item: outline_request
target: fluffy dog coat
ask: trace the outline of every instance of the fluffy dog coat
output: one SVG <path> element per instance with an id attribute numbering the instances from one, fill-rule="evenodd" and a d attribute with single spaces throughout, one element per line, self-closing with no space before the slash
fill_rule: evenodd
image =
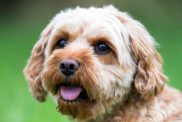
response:
<path id="1" fill-rule="evenodd" d="M 165 86 L 166 77 L 163 73 L 162 68 L 162 60 L 159 54 L 155 48 L 156 43 L 141 23 L 133 19 L 126 13 L 119 11 L 112 6 L 106 6 L 108 7 L 98 8 L 91 7 L 87 9 L 83 8 L 68 9 L 57 14 L 49 24 L 43 31 L 40 38 L 36 43 L 32 51 L 32 54 L 24 71 L 25 76 L 28 81 L 30 89 L 34 97 L 40 101 L 45 101 L 48 92 L 57 100 L 58 109 L 62 114 L 66 114 L 77 121 L 110 122 L 167 122 L 182 121 L 182 96 L 180 92 L 166 85 Z M 66 59 L 71 59 L 79 63 L 79 68 L 72 76 L 65 76 L 60 70 L 60 62 Z M 58 42 L 61 38 L 65 44 L 62 48 L 57 47 Z M 85 97 L 82 96 L 81 99 L 77 99 L 81 92 L 81 91 L 85 91 Z M 98 47 L 99 51 L 108 50 L 107 52 L 98 53 Z M 65 82 L 68 84 L 65 86 Z"/>

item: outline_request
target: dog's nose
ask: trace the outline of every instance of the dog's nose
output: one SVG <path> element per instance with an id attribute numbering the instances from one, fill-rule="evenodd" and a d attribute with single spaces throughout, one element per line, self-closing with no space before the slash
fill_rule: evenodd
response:
<path id="1" fill-rule="evenodd" d="M 79 62 L 75 61 L 77 60 L 70 59 L 66 59 L 62 61 L 61 61 L 60 65 L 60 69 L 63 74 L 67 76 L 69 76 L 73 74 L 78 70 L 80 65 Z"/>

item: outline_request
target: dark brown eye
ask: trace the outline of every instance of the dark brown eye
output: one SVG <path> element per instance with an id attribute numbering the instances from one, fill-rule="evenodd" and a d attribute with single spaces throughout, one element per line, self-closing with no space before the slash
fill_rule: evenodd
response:
<path id="1" fill-rule="evenodd" d="M 59 48 L 64 48 L 68 42 L 68 40 L 64 38 L 61 38 L 57 43 L 56 47 Z"/>
<path id="2" fill-rule="evenodd" d="M 104 43 L 98 43 L 94 48 L 95 53 L 100 54 L 106 54 L 110 52 L 110 50 L 109 46 Z"/>

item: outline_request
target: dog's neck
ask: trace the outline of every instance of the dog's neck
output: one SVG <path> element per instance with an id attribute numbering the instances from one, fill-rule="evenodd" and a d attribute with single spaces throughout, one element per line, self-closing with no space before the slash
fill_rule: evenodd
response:
<path id="1" fill-rule="evenodd" d="M 101 117 L 95 118 L 97 119 L 90 120 L 87 122 L 162 122 L 166 120 L 167 119 L 171 121 L 175 120 L 175 116 L 182 114 L 182 105 L 181 107 L 182 101 L 182 94 L 172 88 L 166 86 L 161 94 L 158 95 L 150 99 L 146 100 L 142 99 L 138 99 L 137 96 L 135 96 L 129 95 L 126 101 L 117 104 L 113 106 L 113 110 L 110 112 L 106 113 Z M 174 117 L 169 117 L 169 115 L 171 115 L 174 113 L 178 113 L 173 116 Z M 174 99 L 178 99 L 179 98 L 181 99 L 174 101 Z M 163 108 L 166 106 L 168 106 L 167 108 Z"/>

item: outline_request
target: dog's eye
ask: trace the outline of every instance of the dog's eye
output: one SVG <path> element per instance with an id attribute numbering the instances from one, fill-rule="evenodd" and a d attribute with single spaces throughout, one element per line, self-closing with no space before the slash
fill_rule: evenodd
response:
<path id="1" fill-rule="evenodd" d="M 94 48 L 95 53 L 100 54 L 106 54 L 110 52 L 110 50 L 109 46 L 104 43 L 98 43 Z"/>
<path id="2" fill-rule="evenodd" d="M 63 38 L 62 38 L 57 42 L 57 46 L 56 44 L 57 48 L 61 48 L 65 47 L 67 43 L 67 39 Z"/>

